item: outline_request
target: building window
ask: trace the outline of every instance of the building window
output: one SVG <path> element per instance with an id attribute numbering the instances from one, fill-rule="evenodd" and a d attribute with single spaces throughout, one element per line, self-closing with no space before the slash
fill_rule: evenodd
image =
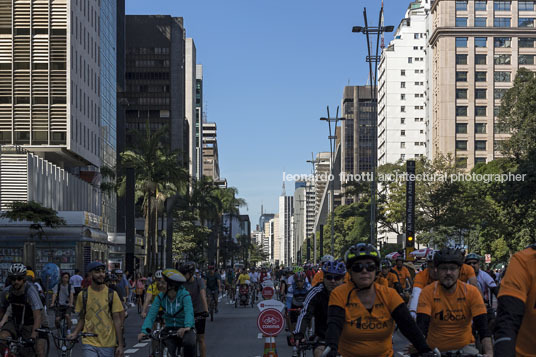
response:
<path id="1" fill-rule="evenodd" d="M 494 107 L 494 117 L 498 117 L 500 109 L 500 107 L 496 107 L 498 106 Z"/>
<path id="2" fill-rule="evenodd" d="M 519 11 L 534 11 L 535 8 L 533 0 L 529 1 L 523 0 L 525 1 L 521 0 L 518 3 L 518 7 Z"/>
<path id="3" fill-rule="evenodd" d="M 485 37 L 475 37 L 475 47 L 485 48 L 487 45 L 487 38 Z"/>
<path id="4" fill-rule="evenodd" d="M 511 63 L 511 55 L 507 54 L 495 54 L 494 57 L 494 64 L 497 65 L 510 65 Z"/>
<path id="5" fill-rule="evenodd" d="M 485 65 L 487 62 L 487 55 L 483 54 L 476 54 L 475 57 L 475 64 L 478 65 Z"/>
<path id="6" fill-rule="evenodd" d="M 476 71 L 478 72 L 475 72 L 475 82 L 486 82 L 487 78 L 487 72 L 480 71 Z"/>
<path id="7" fill-rule="evenodd" d="M 401 154 L 400 157 L 401 160 L 405 160 L 405 154 Z"/>
<path id="8" fill-rule="evenodd" d="M 501 100 L 504 95 L 505 95 L 508 90 L 509 89 L 503 88 L 495 88 L 494 91 L 494 99 L 499 100 Z"/>
<path id="9" fill-rule="evenodd" d="M 487 18 L 485 17 L 475 17 L 474 26 L 477 27 L 486 27 L 487 25 Z"/>
<path id="10" fill-rule="evenodd" d="M 405 99 L 405 94 L 401 94 L 401 100 L 405 100 L 406 98 Z"/>
<path id="11" fill-rule="evenodd" d="M 474 7 L 475 11 L 486 11 L 487 9 L 487 1 L 485 0 L 476 0 L 474 4 Z"/>
<path id="12" fill-rule="evenodd" d="M 497 48 L 511 48 L 511 37 L 495 37 L 494 40 L 494 47 Z"/>
<path id="13" fill-rule="evenodd" d="M 467 123 L 456 123 L 456 133 L 459 134 L 467 134 Z"/>
<path id="14" fill-rule="evenodd" d="M 466 37 L 456 37 L 455 41 L 456 45 L 456 48 L 467 48 L 467 42 L 468 38 Z"/>
<path id="15" fill-rule="evenodd" d="M 456 99 L 467 99 L 467 89 L 456 89 Z"/>
<path id="16" fill-rule="evenodd" d="M 486 158 L 484 157 L 475 157 L 475 165 L 482 164 L 486 164 Z"/>
<path id="17" fill-rule="evenodd" d="M 414 33 L 414 39 L 419 39 L 419 33 Z"/>
<path id="18" fill-rule="evenodd" d="M 405 148 L 405 142 L 401 142 L 400 144 L 400 148 Z"/>
<path id="19" fill-rule="evenodd" d="M 519 55 L 519 64 L 522 65 L 534 65 L 534 55 Z"/>
<path id="20" fill-rule="evenodd" d="M 412 63 L 413 62 L 413 58 L 412 57 L 408 57 L 408 63 Z"/>
<path id="21" fill-rule="evenodd" d="M 405 76 L 405 70 L 401 70 L 401 76 Z"/>
<path id="22" fill-rule="evenodd" d="M 467 149 L 467 140 L 456 140 L 456 150 L 462 151 L 466 151 Z"/>
<path id="23" fill-rule="evenodd" d="M 406 82 L 401 82 L 401 88 L 406 88 L 405 83 Z"/>
<path id="24" fill-rule="evenodd" d="M 467 116 L 467 106 L 456 106 L 456 116 Z"/>
<path id="25" fill-rule="evenodd" d="M 536 38 L 519 38 L 519 48 L 534 48 L 534 44 L 536 40 Z"/>
<path id="26" fill-rule="evenodd" d="M 484 140 L 475 140 L 475 151 L 486 151 L 486 141 Z"/>
<path id="27" fill-rule="evenodd" d="M 494 27 L 500 27 L 504 28 L 511 27 L 511 18 L 501 17 L 495 17 L 494 20 Z"/>
<path id="28" fill-rule="evenodd" d="M 467 11 L 467 0 L 456 0 L 456 10 L 459 11 Z"/>
<path id="29" fill-rule="evenodd" d="M 478 117 L 485 117 L 486 115 L 487 109 L 486 111 L 486 106 L 475 106 L 475 116 Z"/>
<path id="30" fill-rule="evenodd" d="M 465 71 L 456 71 L 456 82 L 467 82 L 467 72 Z"/>
<path id="31" fill-rule="evenodd" d="M 456 168 L 467 168 L 467 158 L 465 157 L 456 157 Z"/>
<path id="32" fill-rule="evenodd" d="M 401 136 L 405 136 L 405 130 L 401 130 L 400 134 Z"/>
<path id="33" fill-rule="evenodd" d="M 400 108 L 401 112 L 405 112 L 405 106 L 401 106 L 401 108 L 400 106 L 401 110 Z"/>
<path id="34" fill-rule="evenodd" d="M 487 89 L 481 88 L 477 88 L 479 89 L 475 89 L 475 99 L 486 99 L 487 97 Z"/>
<path id="35" fill-rule="evenodd" d="M 507 71 L 495 71 L 494 74 L 494 78 L 495 82 L 510 82 L 511 80 L 511 72 Z"/>
<path id="36" fill-rule="evenodd" d="M 467 54 L 456 54 L 456 64 L 459 65 L 466 65 L 467 63 Z"/>
<path id="37" fill-rule="evenodd" d="M 480 134 L 486 134 L 486 128 L 487 124 L 485 123 L 475 123 L 475 133 Z"/>
<path id="38" fill-rule="evenodd" d="M 523 28 L 533 28 L 534 26 L 534 18 L 519 18 L 518 21 L 518 27 Z"/>
<path id="39" fill-rule="evenodd" d="M 511 1 L 503 1 L 495 0 L 494 3 L 494 10 L 497 11 L 510 11 L 511 9 Z"/>
<path id="40" fill-rule="evenodd" d="M 401 124 L 405 124 L 405 118 L 401 118 L 400 121 Z"/>
<path id="41" fill-rule="evenodd" d="M 455 27 L 467 27 L 467 17 L 456 17 L 455 23 Z"/>

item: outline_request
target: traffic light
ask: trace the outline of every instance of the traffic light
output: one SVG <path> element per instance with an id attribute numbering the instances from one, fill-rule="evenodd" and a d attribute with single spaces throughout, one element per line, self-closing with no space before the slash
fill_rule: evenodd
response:
<path id="1" fill-rule="evenodd" d="M 406 248 L 414 248 L 415 244 L 414 234 L 408 234 L 406 238 Z"/>

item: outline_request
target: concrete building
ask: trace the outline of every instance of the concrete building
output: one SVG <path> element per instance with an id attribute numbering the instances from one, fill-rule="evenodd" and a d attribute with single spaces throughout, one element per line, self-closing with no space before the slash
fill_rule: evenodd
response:
<path id="1" fill-rule="evenodd" d="M 270 241 L 270 260 L 273 264 L 277 266 L 277 265 L 281 266 L 283 263 L 283 259 L 281 256 L 281 251 L 280 247 L 281 245 L 281 241 L 279 237 L 280 232 L 279 231 L 280 222 L 279 219 L 279 214 L 275 214 L 274 218 L 269 221 L 270 227 L 269 231 Z"/>
<path id="2" fill-rule="evenodd" d="M 127 15 L 126 20 L 126 31 L 128 35 L 126 43 L 126 92 L 124 96 L 126 103 L 126 127 L 127 147 L 133 145 L 133 131 L 144 132 L 148 123 L 151 132 L 166 127 L 169 134 L 167 143 L 172 150 L 179 150 L 185 153 L 183 165 L 186 165 L 189 148 L 185 103 L 185 31 L 182 18 L 159 15 Z"/>
<path id="3" fill-rule="evenodd" d="M 330 170 L 330 152 L 320 152 L 316 154 L 315 163 L 315 180 L 314 184 L 315 194 L 315 212 L 319 212 L 320 208 L 322 197 L 326 189 L 326 186 L 328 186 Z"/>
<path id="4" fill-rule="evenodd" d="M 294 262 L 301 262 L 301 256 L 306 248 L 305 244 L 305 240 L 307 236 L 307 211 L 306 188 L 306 181 L 297 181 L 293 199 L 293 219 L 292 232 L 293 230 L 292 239 L 292 258 Z"/>
<path id="5" fill-rule="evenodd" d="M 196 49 L 194 41 L 192 38 L 186 38 L 185 47 L 186 54 L 185 55 L 185 113 L 189 131 L 188 134 L 188 160 L 189 174 L 193 179 L 197 179 L 197 170 L 198 166 L 197 161 L 198 157 L 197 153 L 196 132 L 197 127 L 196 126 L 198 118 L 196 101 L 197 91 L 197 80 L 196 71 L 197 67 L 196 62 Z"/>
<path id="6" fill-rule="evenodd" d="M 217 128 L 216 123 L 212 123 L 202 122 L 202 130 L 203 158 L 203 175 L 212 178 L 216 182 L 220 180 L 219 156 L 218 155 L 217 132 Z"/>
<path id="7" fill-rule="evenodd" d="M 426 123 L 427 119 L 426 96 L 426 18 L 430 5 L 422 1 L 413 1 L 409 5 L 404 18 L 399 25 L 392 40 L 382 53 L 378 71 L 378 149 L 377 158 L 379 166 L 389 163 L 426 156 Z"/>
<path id="8" fill-rule="evenodd" d="M 292 236 L 292 220 L 294 204 L 294 196 L 286 196 L 285 186 L 283 182 L 283 188 L 281 196 L 279 198 L 279 247 L 280 253 L 279 251 L 280 262 L 289 267 L 293 261 L 294 246 Z"/>
<path id="9" fill-rule="evenodd" d="M 199 64 L 196 67 L 196 80 L 195 101 L 196 121 L 195 125 L 196 131 L 195 138 L 196 136 L 196 148 L 197 160 L 196 158 L 197 167 L 196 169 L 197 179 L 201 178 L 203 174 L 203 155 L 202 157 L 203 149 L 202 145 L 203 131 L 203 124 L 202 126 L 204 116 L 203 105 L 203 66 Z"/>
<path id="10" fill-rule="evenodd" d="M 432 135 L 431 152 L 433 158 L 441 154 L 452 154 L 456 159 L 457 167 L 469 170 L 477 163 L 490 161 L 499 156 L 498 148 L 501 142 L 508 137 L 508 132 L 497 125 L 496 118 L 501 99 L 507 89 L 511 87 L 518 68 L 525 67 L 535 71 L 536 41 L 535 24 L 536 12 L 534 1 L 461 1 L 435 0 L 431 7 L 431 25 L 429 38 L 431 62 L 430 79 L 430 104 L 433 108 L 430 123 Z"/>

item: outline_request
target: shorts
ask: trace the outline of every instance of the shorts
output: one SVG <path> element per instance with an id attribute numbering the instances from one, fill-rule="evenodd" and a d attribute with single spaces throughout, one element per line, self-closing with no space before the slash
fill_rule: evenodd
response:
<path id="1" fill-rule="evenodd" d="M 83 356 L 86 357 L 114 357 L 115 353 L 115 347 L 97 347 L 92 345 L 86 344 L 82 344 L 82 348 Z"/>
<path id="2" fill-rule="evenodd" d="M 15 326 L 14 322 L 10 320 L 8 320 L 8 322 L 4 325 L 0 331 L 6 331 L 10 333 L 11 337 L 15 339 L 19 337 L 20 337 Z M 33 328 L 33 325 L 25 325 L 20 329 L 21 335 L 22 339 L 30 339 Z M 42 332 L 38 332 L 38 338 L 43 339 L 48 339 L 48 335 L 47 334 Z"/>
<path id="3" fill-rule="evenodd" d="M 195 324 L 195 329 L 197 334 L 200 335 L 204 335 L 205 332 L 206 320 L 205 318 L 196 319 L 198 315 L 194 317 L 196 317 Z"/>
<path id="4" fill-rule="evenodd" d="M 66 306 L 60 305 L 61 306 L 57 306 L 55 310 L 55 317 L 57 318 L 61 318 L 65 315 L 71 314 L 72 312 L 72 310 L 70 306 Z"/>

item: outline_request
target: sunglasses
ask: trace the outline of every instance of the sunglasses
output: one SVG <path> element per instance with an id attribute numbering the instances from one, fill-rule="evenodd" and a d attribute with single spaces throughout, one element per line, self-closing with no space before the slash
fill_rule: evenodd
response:
<path id="1" fill-rule="evenodd" d="M 367 272 L 371 272 L 376 271 L 377 268 L 375 263 L 366 263 L 368 264 L 360 263 L 355 263 L 351 268 L 353 272 L 354 272 L 358 273 L 363 271 L 364 268 Z"/>
<path id="2" fill-rule="evenodd" d="M 341 275 L 324 275 L 324 280 L 333 281 L 339 281 L 344 277 Z"/>

